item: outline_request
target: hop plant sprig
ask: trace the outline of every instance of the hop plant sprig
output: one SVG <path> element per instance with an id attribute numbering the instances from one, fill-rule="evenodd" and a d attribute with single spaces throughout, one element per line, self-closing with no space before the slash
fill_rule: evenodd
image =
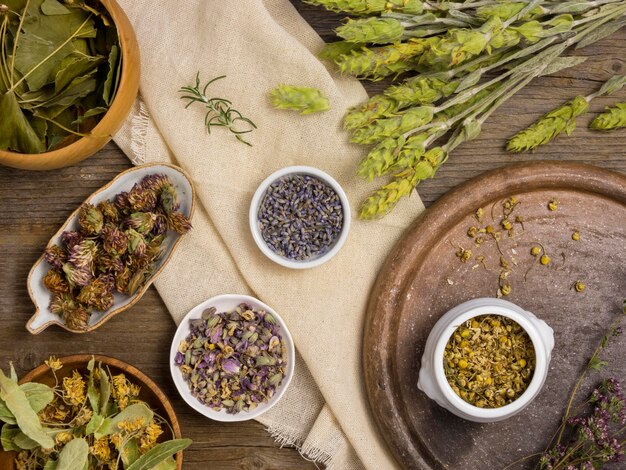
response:
<path id="1" fill-rule="evenodd" d="M 304 0 L 306 3 L 324 7 L 330 11 L 358 15 L 366 15 L 393 11 L 414 14 L 421 14 L 425 8 L 429 8 L 420 0 Z"/>
<path id="2" fill-rule="evenodd" d="M 330 103 L 320 90 L 310 87 L 304 87 L 282 84 L 270 92 L 270 99 L 274 108 L 298 111 L 303 115 L 306 115 L 318 112 L 326 111 L 330 109 Z"/>
<path id="3" fill-rule="evenodd" d="M 590 124 L 590 128 L 594 130 L 599 130 L 608 131 L 626 127 L 626 103 L 617 103 L 611 107 L 607 107 L 605 111 L 597 116 Z"/>

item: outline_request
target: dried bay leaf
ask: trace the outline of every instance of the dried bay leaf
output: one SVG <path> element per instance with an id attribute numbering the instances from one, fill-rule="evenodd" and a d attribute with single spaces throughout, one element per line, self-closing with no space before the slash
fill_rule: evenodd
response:
<path id="1" fill-rule="evenodd" d="M 5 376 L 4 372 L 0 369 L 0 397 L 5 403 L 7 407 L 15 416 L 18 426 L 22 432 L 35 441 L 44 449 L 50 449 L 54 447 L 54 440 L 44 432 L 36 412 L 34 411 L 29 402 L 24 391 L 13 381 L 9 378 Z"/>
<path id="2" fill-rule="evenodd" d="M 45 147 L 21 110 L 14 92 L 10 92 L 0 95 L 0 122 L 0 149 L 6 150 L 10 150 L 23 153 L 39 153 L 44 151 Z"/>
<path id="3" fill-rule="evenodd" d="M 59 70 L 56 74 L 55 79 L 55 92 L 58 93 L 70 84 L 74 79 L 88 74 L 96 69 L 99 65 L 105 61 L 105 56 L 86 56 L 75 53 L 77 54 L 72 54 L 63 59 L 60 65 Z"/>
<path id="4" fill-rule="evenodd" d="M 93 76 L 95 69 L 91 74 L 80 77 L 74 78 L 66 88 L 62 91 L 38 106 L 42 107 L 68 107 L 78 103 L 78 101 L 96 90 L 97 82 Z"/>
<path id="5" fill-rule="evenodd" d="M 63 447 L 59 454 L 56 469 L 59 470 L 78 470 L 82 469 L 87 465 L 89 454 L 89 446 L 85 439 L 79 438 L 75 438 Z"/>
<path id="6" fill-rule="evenodd" d="M 110 105 L 114 97 L 114 90 L 117 73 L 117 69 L 119 65 L 119 48 L 117 45 L 113 45 L 110 53 L 108 62 L 109 66 L 106 80 L 104 83 L 103 98 L 106 104 Z"/>
<path id="7" fill-rule="evenodd" d="M 102 107 L 95 107 L 97 108 L 92 108 L 88 110 L 83 114 L 78 117 L 72 124 L 76 125 L 80 125 L 84 123 L 85 121 L 86 120 L 95 116 L 106 113 L 108 110 L 108 108 Z"/>
<path id="8" fill-rule="evenodd" d="M 45 0 L 41 5 L 41 10 L 43 14 L 48 16 L 55 15 L 67 15 L 71 13 L 68 9 L 56 0 Z"/>
<path id="9" fill-rule="evenodd" d="M 170 441 L 158 444 L 143 455 L 126 469 L 129 470 L 149 470 L 166 461 L 178 452 L 188 447 L 193 442 L 189 439 L 175 439 Z"/>
<path id="10" fill-rule="evenodd" d="M 37 90 L 47 84 L 53 82 L 61 60 L 73 52 L 77 51 L 87 53 L 87 43 L 77 39 L 94 37 L 97 33 L 94 22 L 88 13 L 78 9 L 72 9 L 71 13 L 63 16 L 62 21 L 56 16 L 48 16 L 38 13 L 43 0 L 31 0 L 28 10 L 28 21 L 24 22 L 21 35 L 18 42 L 15 60 L 15 68 L 24 75 L 28 75 L 25 79 L 31 91 Z"/>

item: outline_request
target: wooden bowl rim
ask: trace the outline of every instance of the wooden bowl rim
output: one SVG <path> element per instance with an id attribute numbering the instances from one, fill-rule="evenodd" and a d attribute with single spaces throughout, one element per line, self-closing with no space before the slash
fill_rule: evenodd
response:
<path id="1" fill-rule="evenodd" d="M 88 333 L 100 327 L 114 317 L 135 305 L 143 296 L 147 290 L 168 264 L 182 239 L 185 235 L 178 235 L 167 256 L 163 261 L 161 267 L 153 273 L 146 283 L 139 291 L 135 293 L 132 299 L 129 303 L 110 312 L 94 325 L 88 327 L 84 330 L 71 330 L 64 322 L 56 320 L 51 320 L 45 323 L 36 329 L 31 329 L 30 326 L 40 312 L 39 304 L 36 302 L 35 295 L 31 287 L 31 280 L 34 272 L 40 263 L 44 262 L 45 250 L 51 245 L 51 241 L 63 232 L 67 226 L 77 215 L 82 205 L 101 192 L 107 189 L 119 179 L 128 173 L 151 167 L 160 166 L 165 166 L 173 169 L 181 173 L 189 182 L 191 189 L 191 203 L 189 211 L 189 219 L 191 219 L 195 211 L 195 188 L 191 176 L 183 169 L 175 165 L 163 162 L 165 163 L 152 163 L 136 166 L 128 169 L 120 173 L 108 183 L 90 194 L 68 217 L 63 225 L 50 238 L 44 250 L 36 262 L 32 266 L 27 279 L 27 287 L 29 295 L 36 307 L 35 313 L 31 316 L 26 325 L 26 329 L 32 334 L 36 335 L 42 332 L 50 326 L 56 324 L 69 332 L 80 334 Z"/>

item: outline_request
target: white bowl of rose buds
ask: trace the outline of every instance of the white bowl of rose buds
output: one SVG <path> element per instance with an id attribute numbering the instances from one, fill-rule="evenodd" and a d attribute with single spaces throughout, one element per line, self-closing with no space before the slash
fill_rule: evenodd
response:
<path id="1" fill-rule="evenodd" d="M 210 298 L 192 309 L 182 320 L 173 339 L 170 352 L 170 368 L 173 380 L 181 396 L 190 407 L 205 416 L 214 420 L 227 422 L 244 421 L 256 418 L 274 406 L 286 392 L 294 373 L 295 359 L 295 347 L 287 326 L 278 313 L 259 300 L 249 296 L 227 294 Z"/>
<path id="2" fill-rule="evenodd" d="M 249 223 L 253 238 L 262 253 L 277 264 L 294 269 L 304 269 L 316 267 L 328 261 L 338 253 L 347 239 L 350 227 L 350 207 L 346 194 L 337 181 L 326 173 L 316 168 L 305 166 L 290 166 L 277 171 L 266 178 L 257 189 L 252 199 L 249 212 Z"/>

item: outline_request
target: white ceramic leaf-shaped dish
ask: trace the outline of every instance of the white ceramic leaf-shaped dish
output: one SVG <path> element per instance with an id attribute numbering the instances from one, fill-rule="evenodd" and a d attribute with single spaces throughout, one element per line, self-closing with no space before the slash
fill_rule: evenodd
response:
<path id="1" fill-rule="evenodd" d="M 164 268 L 170 259 L 182 236 L 171 230 L 167 232 L 163 243 L 164 253 L 161 259 L 157 261 L 154 272 L 141 289 L 131 296 L 115 292 L 115 301 L 112 307 L 106 311 L 100 312 L 96 311 L 91 315 L 88 326 L 84 331 L 70 330 L 59 316 L 53 313 L 49 309 L 51 294 L 43 284 L 43 280 L 46 274 L 51 267 L 44 259 L 43 254 L 34 265 L 29 274 L 27 284 L 29 294 L 36 307 L 35 314 L 31 317 L 26 326 L 27 330 L 33 334 L 38 334 L 52 324 L 56 324 L 69 331 L 76 333 L 93 331 L 113 317 L 129 308 L 137 302 Z M 167 164 L 148 164 L 132 168 L 120 174 L 106 185 L 89 196 L 84 202 L 96 205 L 103 201 L 112 199 L 116 195 L 121 192 L 130 190 L 134 184 L 148 175 L 157 173 L 167 175 L 177 191 L 181 212 L 191 219 L 194 210 L 195 192 L 190 177 L 181 169 L 175 166 Z M 78 218 L 79 206 L 50 240 L 47 246 L 55 244 L 62 245 L 61 234 L 67 230 L 78 230 Z"/>

